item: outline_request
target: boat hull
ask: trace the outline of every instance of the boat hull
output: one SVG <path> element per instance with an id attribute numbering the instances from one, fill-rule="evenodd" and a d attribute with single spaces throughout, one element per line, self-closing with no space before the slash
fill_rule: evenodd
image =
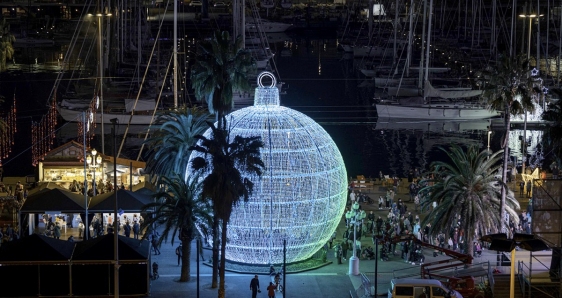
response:
<path id="1" fill-rule="evenodd" d="M 428 105 L 414 106 L 407 106 L 396 104 L 376 104 L 376 106 L 378 117 L 389 118 L 425 119 L 431 119 L 450 120 L 461 119 L 465 120 L 474 119 L 487 119 L 499 116 L 499 112 L 491 111 L 483 107 L 461 107 L 463 106 L 455 107 L 454 105 L 448 106 L 432 106 Z"/>
<path id="2" fill-rule="evenodd" d="M 147 125 L 151 124 L 153 120 L 152 113 L 142 114 L 134 114 L 132 119 L 130 113 L 122 113 L 118 114 L 112 113 L 105 113 L 102 121 L 106 124 L 111 124 L 111 119 L 117 119 L 119 124 L 128 124 L 130 119 L 130 124 L 135 125 Z M 65 121 L 72 122 L 81 122 L 83 110 L 75 110 L 57 106 L 57 110 L 59 114 Z M 96 113 L 93 117 L 93 119 L 97 124 L 101 124 L 102 122 L 100 113 Z"/>

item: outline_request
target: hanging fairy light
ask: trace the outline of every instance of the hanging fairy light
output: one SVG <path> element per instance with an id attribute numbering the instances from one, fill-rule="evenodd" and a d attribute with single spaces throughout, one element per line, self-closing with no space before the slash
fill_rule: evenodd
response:
<path id="1" fill-rule="evenodd" d="M 32 165 L 37 166 L 41 160 L 43 160 L 45 156 L 53 147 L 56 136 L 55 132 L 57 123 L 56 96 L 55 96 L 52 101 L 49 107 L 47 114 L 43 116 L 39 122 L 32 121 Z"/>
<path id="2" fill-rule="evenodd" d="M 13 101 L 12 105 L 5 116 L 0 118 L 6 125 L 5 130 L 0 131 L 0 166 L 2 166 L 2 161 L 8 157 L 11 152 L 12 148 L 14 144 L 15 134 L 17 132 L 16 117 L 16 98 L 14 93 Z"/>
<path id="3" fill-rule="evenodd" d="M 308 259 L 328 241 L 337 227 L 345 208 L 347 193 L 347 174 L 341 154 L 330 136 L 322 127 L 307 116 L 297 111 L 280 106 L 279 94 L 273 74 L 265 72 L 258 77 L 258 87 L 255 91 L 255 101 L 254 106 L 238 110 L 227 116 L 228 127 L 231 136 L 260 136 L 265 146 L 260 150 L 261 158 L 265 165 L 265 170 L 261 178 L 246 175 L 254 184 L 254 190 L 248 202 L 241 203 L 234 208 L 228 224 L 226 253 L 225 258 L 231 261 L 253 264 L 278 264 L 283 262 L 283 240 L 287 241 L 287 262 L 296 262 Z M 268 77 L 272 80 L 271 86 L 263 87 L 262 80 Z M 189 159 L 200 155 L 194 151 Z M 211 137 L 211 131 L 207 130 L 205 137 Z"/>

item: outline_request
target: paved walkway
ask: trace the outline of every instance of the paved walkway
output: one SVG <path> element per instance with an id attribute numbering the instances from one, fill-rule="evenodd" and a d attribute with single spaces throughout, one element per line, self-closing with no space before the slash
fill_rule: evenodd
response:
<path id="1" fill-rule="evenodd" d="M 285 297 L 335 297 L 349 297 L 349 290 L 357 291 L 358 297 L 362 297 L 364 293 L 360 276 L 348 275 L 349 267 L 348 261 L 338 265 L 332 249 L 328 254 L 328 260 L 333 262 L 324 267 L 300 273 L 287 274 Z M 178 282 L 180 275 L 180 268 L 177 264 L 177 257 L 175 253 L 175 247 L 168 242 L 161 245 L 161 255 L 152 255 L 152 261 L 156 261 L 159 265 L 160 278 L 151 282 L 151 297 L 198 297 L 205 298 L 218 296 L 217 289 L 211 289 L 211 268 L 200 263 L 199 284 L 199 296 L 197 294 L 197 266 L 195 256 L 195 242 L 192 243 L 191 268 L 191 281 L 183 283 Z M 394 276 L 415 275 L 420 273 L 420 266 L 404 262 L 399 256 L 394 256 L 388 261 L 378 261 L 377 292 L 381 295 L 386 295 L 389 282 Z M 226 297 L 251 297 L 249 283 L 254 274 L 245 274 L 226 272 Z M 371 205 L 365 204 L 361 205 L 367 212 L 373 210 L 376 215 L 382 215 L 386 218 L 387 210 L 378 210 L 378 195 L 384 195 L 386 190 L 380 185 L 376 185 L 374 189 L 368 191 L 369 196 L 376 202 Z M 375 260 L 360 260 L 360 272 L 366 275 L 374 284 L 375 276 Z M 496 252 L 485 250 L 480 258 L 475 258 L 474 263 L 485 263 L 495 267 Z M 398 191 L 395 199 L 401 198 L 407 205 L 409 210 L 415 215 L 413 203 L 407 201 L 409 197 L 405 187 Z M 262 292 L 257 297 L 267 297 L 266 290 L 270 277 L 266 275 L 259 275 Z M 443 256 L 432 257 L 432 251 L 425 249 L 426 263 L 447 258 Z M 61 239 L 66 239 L 72 234 L 77 238 L 77 229 L 70 229 L 63 231 Z M 345 226 L 343 218 L 337 230 L 337 241 L 341 241 Z M 363 245 L 371 245 L 371 237 L 363 237 Z M 204 249 L 204 256 L 207 261 L 211 256 L 210 249 Z M 521 209 L 525 210 L 528 200 L 522 197 Z M 505 273 L 509 273 L 509 267 L 500 269 Z M 515 189 L 515 183 L 511 183 L 510 188 Z M 276 298 L 283 297 L 281 293 L 277 293 Z"/>

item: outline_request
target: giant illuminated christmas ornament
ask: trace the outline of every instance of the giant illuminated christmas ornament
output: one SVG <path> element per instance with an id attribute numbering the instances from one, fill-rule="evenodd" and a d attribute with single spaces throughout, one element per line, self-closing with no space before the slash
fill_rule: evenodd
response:
<path id="1" fill-rule="evenodd" d="M 283 260 L 283 240 L 287 241 L 287 262 L 295 262 L 307 259 L 325 245 L 334 232 L 345 210 L 347 191 L 347 175 L 342 157 L 336 145 L 326 131 L 309 117 L 297 111 L 280 106 L 279 95 L 273 74 L 265 72 L 258 77 L 258 86 L 255 91 L 255 102 L 253 106 L 237 110 L 227 116 L 227 122 L 232 138 L 237 135 L 245 137 L 260 136 L 265 144 L 260 153 L 266 168 L 261 178 L 249 177 L 255 184 L 253 192 L 248 202 L 241 201 L 233 210 L 228 226 L 227 234 L 226 260 L 251 264 L 280 264 Z M 264 87 L 261 81 L 265 76 L 272 79 L 272 86 Z M 210 128 L 204 135 L 210 139 L 211 133 Z M 199 153 L 193 152 L 191 159 Z"/>

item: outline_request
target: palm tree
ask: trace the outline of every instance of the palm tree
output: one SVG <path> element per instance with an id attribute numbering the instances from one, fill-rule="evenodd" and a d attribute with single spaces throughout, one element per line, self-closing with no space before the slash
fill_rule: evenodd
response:
<path id="1" fill-rule="evenodd" d="M 220 281 L 218 294 L 219 298 L 225 298 L 225 270 L 227 234 L 227 227 L 233 208 L 242 199 L 246 202 L 253 190 L 254 183 L 247 177 L 261 177 L 264 166 L 260 156 L 260 150 L 264 145 L 260 137 L 248 137 L 234 136 L 232 143 L 229 129 L 222 129 L 209 123 L 211 130 L 211 137 L 197 136 L 199 142 L 191 149 L 200 154 L 191 160 L 191 165 L 194 171 L 204 173 L 203 186 L 203 195 L 212 201 L 215 225 L 220 220 L 221 227 L 220 256 L 220 265 L 219 273 Z M 213 230 L 213 239 L 214 248 L 218 238 Z M 213 252 L 213 265 L 217 264 L 218 259 Z M 222 123 L 226 124 L 226 119 L 222 119 Z"/>
<path id="2" fill-rule="evenodd" d="M 542 114 L 542 119 L 549 122 L 548 127 L 545 131 L 543 138 L 545 140 L 545 144 L 552 149 L 552 151 L 556 158 L 558 163 L 562 160 L 562 100 L 558 100 L 548 103 L 548 109 Z M 562 97 L 562 89 L 554 89 L 550 91 L 558 96 L 558 98 Z"/>
<path id="3" fill-rule="evenodd" d="M 191 75 L 192 86 L 195 91 L 196 97 L 200 100 L 204 99 L 208 106 L 209 112 L 217 115 L 216 120 L 221 120 L 228 112 L 232 111 L 234 104 L 232 99 L 234 90 L 249 90 L 250 86 L 247 74 L 255 68 L 255 61 L 250 52 L 244 49 L 244 45 L 241 36 L 237 37 L 233 44 L 230 35 L 227 31 L 220 32 L 218 31 L 214 33 L 214 38 L 202 42 L 198 45 L 195 62 L 192 68 Z M 219 128 L 224 126 L 221 122 Z"/>
<path id="4" fill-rule="evenodd" d="M 232 99 L 234 90 L 248 90 L 250 87 L 248 80 L 247 74 L 255 68 L 255 61 L 249 52 L 244 49 L 244 45 L 241 37 L 237 38 L 233 44 L 231 41 L 230 35 L 227 31 L 221 32 L 217 31 L 211 40 L 205 40 L 198 45 L 195 62 L 192 68 L 190 79 L 197 98 L 206 101 L 210 113 L 215 114 L 219 129 L 225 129 L 224 116 L 233 109 L 234 103 Z M 213 241 L 213 259 L 212 288 L 217 288 L 218 249 L 217 241 Z M 218 221 L 212 227 L 213 238 L 217 240 L 218 230 Z"/>
<path id="5" fill-rule="evenodd" d="M 10 30 L 10 26 L 5 19 L 2 19 L 0 26 L 0 66 L 0 72 L 7 70 L 6 61 L 8 59 L 12 59 L 14 52 L 13 43 L 15 42 L 15 38 L 13 34 L 11 34 Z"/>
<path id="6" fill-rule="evenodd" d="M 434 201 L 438 206 L 431 210 L 423 221 L 422 226 L 430 223 L 432 227 L 430 236 L 435 237 L 441 230 L 447 234 L 455 227 L 460 216 L 460 227 L 464 232 L 469 255 L 473 255 L 472 241 L 476 238 L 475 230 L 481 235 L 492 233 L 497 233 L 504 221 L 500 215 L 500 197 L 505 185 L 494 178 L 494 173 L 499 169 L 502 151 L 491 154 L 486 151 L 479 152 L 476 146 L 469 147 L 466 153 L 459 145 L 452 145 L 448 150 L 440 148 L 449 158 L 448 162 L 440 161 L 432 162 L 429 178 L 422 182 L 430 185 L 420 189 L 422 209 L 429 210 Z M 509 191 L 507 198 L 506 211 L 510 214 L 510 218 L 517 224 L 518 218 L 516 211 L 520 206 L 515 198 L 513 192 Z"/>
<path id="7" fill-rule="evenodd" d="M 186 171 L 190 154 L 189 147 L 195 144 L 195 136 L 203 133 L 207 128 L 206 121 L 209 115 L 206 111 L 200 108 L 181 108 L 179 110 L 160 115 L 157 121 L 156 130 L 153 136 L 145 142 L 150 151 L 146 169 L 153 177 L 153 181 L 157 181 L 162 176 L 172 177 L 175 175 L 183 175 Z"/>
<path id="8" fill-rule="evenodd" d="M 497 65 L 489 67 L 479 75 L 479 81 L 484 87 L 484 96 L 488 101 L 490 105 L 490 109 L 503 112 L 504 120 L 505 135 L 500 146 L 503 150 L 503 157 L 502 180 L 504 187 L 502 191 L 500 206 L 500 211 L 502 218 L 505 217 L 506 196 L 508 191 L 507 184 L 507 173 L 509 162 L 509 134 L 510 130 L 511 116 L 515 116 L 534 112 L 534 106 L 532 102 L 533 87 L 533 78 L 529 70 L 529 62 L 527 58 L 522 56 L 510 57 L 503 55 Z M 502 223 L 502 231 L 505 231 L 504 221 Z"/>
<path id="9" fill-rule="evenodd" d="M 164 228 L 159 244 L 164 240 L 171 236 L 171 244 L 174 245 L 174 240 L 177 235 L 182 244 L 182 261 L 180 282 L 186 282 L 190 280 L 190 265 L 191 243 L 197 233 L 196 229 L 196 225 L 207 226 L 212 219 L 211 215 L 212 208 L 208 200 L 204 199 L 201 195 L 199 178 L 195 175 L 189 177 L 187 182 L 181 177 L 170 178 L 163 176 L 160 181 L 164 186 L 161 191 L 155 194 L 156 201 L 145 206 L 142 211 L 149 213 L 149 215 L 142 224 L 142 229 L 158 226 L 163 226 Z"/>

